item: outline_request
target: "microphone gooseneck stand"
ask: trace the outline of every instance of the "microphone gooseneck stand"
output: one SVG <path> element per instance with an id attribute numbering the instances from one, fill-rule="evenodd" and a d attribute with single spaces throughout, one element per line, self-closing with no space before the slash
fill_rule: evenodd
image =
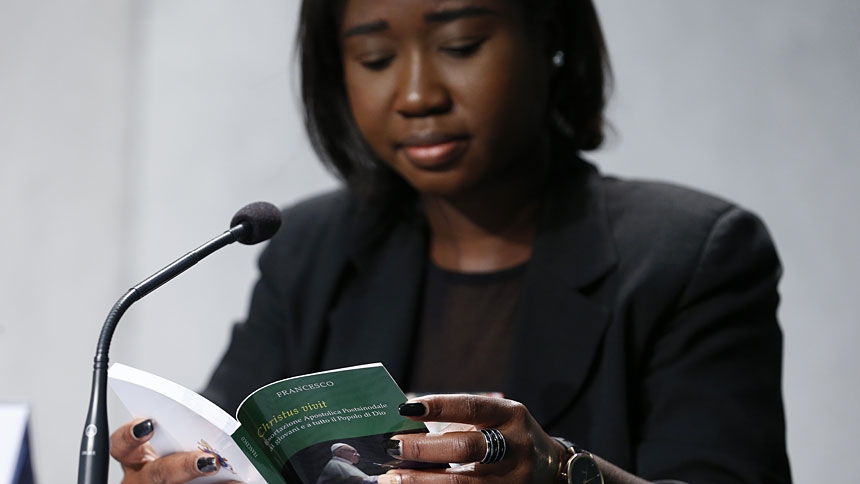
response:
<path id="1" fill-rule="evenodd" d="M 263 202 L 257 202 L 241 209 L 234 217 L 231 224 L 237 224 L 215 238 L 186 254 L 129 290 L 117 301 L 109 313 L 103 325 L 98 341 L 94 360 L 92 386 L 89 407 L 81 442 L 78 475 L 78 484 L 107 484 L 109 457 L 109 434 L 106 399 L 109 348 L 114 331 L 121 317 L 132 304 L 191 267 L 204 258 L 219 249 L 236 241 L 250 245 L 266 240 L 276 232 L 280 225 L 280 213 L 273 205 Z"/>

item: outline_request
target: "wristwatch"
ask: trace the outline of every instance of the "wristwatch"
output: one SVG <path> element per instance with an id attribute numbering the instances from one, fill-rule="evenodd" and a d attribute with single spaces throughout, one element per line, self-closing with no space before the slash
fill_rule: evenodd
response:
<path id="1" fill-rule="evenodd" d="M 560 465 L 558 483 L 561 484 L 604 484 L 603 478 L 599 468 L 596 463 L 592 454 L 580 448 L 574 444 L 562 438 L 554 437 L 554 439 L 558 441 L 566 447 L 571 455 L 569 459 Z"/>

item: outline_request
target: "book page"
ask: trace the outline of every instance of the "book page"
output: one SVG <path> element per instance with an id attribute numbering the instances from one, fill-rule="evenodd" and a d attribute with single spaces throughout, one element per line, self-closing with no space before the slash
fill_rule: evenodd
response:
<path id="1" fill-rule="evenodd" d="M 212 453 L 218 457 L 222 467 L 217 475 L 194 479 L 194 483 L 222 482 L 229 479 L 242 481 L 251 484 L 266 482 L 230 436 L 239 428 L 239 423 L 219 407 L 193 391 L 158 376 L 115 362 L 109 369 L 108 378 L 110 387 L 134 418 L 152 418 L 155 429 L 150 443 L 159 455 L 166 455 L 174 452 L 200 450 Z"/>

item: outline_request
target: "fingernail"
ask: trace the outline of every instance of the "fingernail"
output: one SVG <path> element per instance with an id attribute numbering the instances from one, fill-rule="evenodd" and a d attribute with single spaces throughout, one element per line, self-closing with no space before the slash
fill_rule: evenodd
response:
<path id="1" fill-rule="evenodd" d="M 427 409 L 423 402 L 407 402 L 406 403 L 400 404 L 398 408 L 399 414 L 403 416 L 422 416 L 426 414 Z"/>
<path id="2" fill-rule="evenodd" d="M 383 445 L 389 455 L 395 457 L 400 457 L 402 454 L 402 441 L 395 439 L 388 439 Z"/>
<path id="3" fill-rule="evenodd" d="M 200 457 L 197 461 L 197 467 L 200 472 L 205 474 L 214 472 L 217 468 L 216 463 L 216 457 Z"/>
<path id="4" fill-rule="evenodd" d="M 135 425 L 132 430 L 133 435 L 136 439 L 140 439 L 152 433 L 153 429 L 153 424 L 151 419 L 147 419 Z"/>

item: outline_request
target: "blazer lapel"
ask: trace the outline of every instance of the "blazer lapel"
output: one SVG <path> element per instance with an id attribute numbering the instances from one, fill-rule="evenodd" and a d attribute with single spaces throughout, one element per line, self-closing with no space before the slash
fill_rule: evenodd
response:
<path id="1" fill-rule="evenodd" d="M 510 361 L 505 395 L 525 404 L 540 424 L 547 425 L 574 401 L 586 382 L 599 348 L 610 316 L 608 308 L 598 302 L 590 300 L 584 290 L 589 284 L 593 284 L 612 269 L 616 261 L 598 174 L 594 168 L 584 162 L 564 159 L 568 167 L 562 175 L 567 183 L 557 183 L 554 190 L 547 194 L 532 258 L 528 267 L 518 316 L 517 345 Z"/>

